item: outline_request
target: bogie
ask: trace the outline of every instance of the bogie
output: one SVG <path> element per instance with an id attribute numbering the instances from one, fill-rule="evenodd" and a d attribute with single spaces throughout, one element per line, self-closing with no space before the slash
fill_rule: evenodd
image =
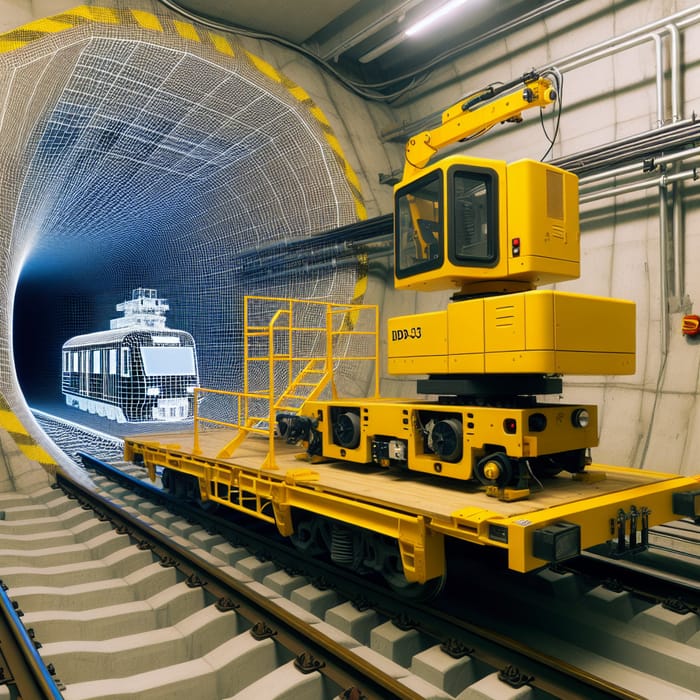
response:
<path id="1" fill-rule="evenodd" d="M 298 511 L 295 514 L 295 532 L 289 539 L 295 547 L 307 556 L 326 556 L 335 564 L 361 575 L 373 574 L 378 576 L 395 591 L 405 598 L 426 600 L 439 594 L 445 585 L 446 575 L 431 579 L 424 583 L 410 582 L 406 579 L 402 561 L 400 548 L 396 540 L 365 529 L 309 513 Z"/>

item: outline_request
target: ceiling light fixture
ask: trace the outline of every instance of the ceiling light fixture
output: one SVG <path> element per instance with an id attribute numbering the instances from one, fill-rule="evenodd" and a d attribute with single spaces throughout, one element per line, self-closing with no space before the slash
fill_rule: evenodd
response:
<path id="1" fill-rule="evenodd" d="M 444 5 L 409 27 L 409 28 L 405 30 L 405 36 L 412 37 L 419 33 L 463 4 L 468 0 L 451 0 Z"/>
<path id="2" fill-rule="evenodd" d="M 414 36 L 422 31 L 458 7 L 464 4 L 468 0 L 451 0 L 433 12 L 427 15 L 412 25 L 406 30 L 394 35 L 385 41 L 364 54 L 358 58 L 360 63 L 368 63 L 380 57 L 396 46 L 403 42 L 405 38 Z"/>

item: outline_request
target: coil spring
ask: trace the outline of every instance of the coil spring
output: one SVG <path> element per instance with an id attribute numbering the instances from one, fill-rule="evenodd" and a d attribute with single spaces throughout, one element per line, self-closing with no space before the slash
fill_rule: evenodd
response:
<path id="1" fill-rule="evenodd" d="M 333 524 L 331 532 L 331 544 L 330 551 L 332 561 L 338 564 L 347 565 L 351 565 L 354 560 L 354 546 L 352 532 L 346 528 L 336 524 Z"/>

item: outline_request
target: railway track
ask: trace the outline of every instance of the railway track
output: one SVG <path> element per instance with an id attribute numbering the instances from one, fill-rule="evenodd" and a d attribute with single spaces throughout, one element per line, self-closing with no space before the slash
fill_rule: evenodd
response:
<path id="1" fill-rule="evenodd" d="M 123 453 L 123 440 L 103 432 L 76 424 L 45 412 L 33 409 L 32 413 L 43 430 L 56 445 L 77 464 L 81 463 L 78 452 L 84 451 L 106 461 L 112 461 L 119 460 Z"/>
<path id="2" fill-rule="evenodd" d="M 250 551 L 190 522 L 201 509 L 179 516 L 103 476 L 92 479 L 121 512 L 139 514 L 168 540 L 196 550 L 217 570 L 227 571 L 235 580 L 293 613 L 294 619 L 305 620 L 386 677 L 373 687 L 377 697 L 420 697 L 453 698 L 469 689 L 483 697 L 505 697 L 503 689 L 523 684 L 539 697 L 658 697 L 695 698 L 700 657 L 694 637 L 700 629 L 696 612 L 672 610 L 626 589 L 615 591 L 580 574 L 549 569 L 532 576 L 489 574 L 486 566 L 457 573 L 459 584 L 449 586 L 445 596 L 432 606 L 408 606 L 378 592 L 367 582 L 360 582 L 362 593 L 353 592 L 327 570 L 303 575 L 268 546 L 253 543 Z M 133 668 L 121 646 L 135 647 L 135 638 L 110 637 L 82 641 L 82 652 L 74 639 L 42 638 L 41 625 L 33 624 L 45 658 L 62 649 L 66 652 L 50 661 L 67 687 L 65 698 L 92 696 L 77 694 L 76 688 L 101 681 L 74 680 L 68 661 L 89 652 L 97 659 L 96 646 L 102 646 L 107 665 Z M 162 567 L 154 549 L 138 550 L 142 564 L 116 576 L 136 584 L 132 597 L 144 609 L 154 606 L 144 594 L 155 588 L 187 588 L 184 566 L 178 553 L 178 566 Z M 277 655 L 286 661 L 256 682 L 284 689 L 286 680 L 302 673 L 292 664 L 299 656 L 313 667 L 319 658 L 326 664 L 327 648 L 308 653 L 288 651 Z M 138 658 L 150 658 L 150 668 L 135 674 L 167 681 L 172 664 L 162 667 L 170 652 L 144 644 Z M 333 697 L 344 692 L 367 694 L 363 680 L 322 681 L 313 697 Z M 123 633 L 114 617 L 98 607 L 72 611 L 73 628 L 80 617 L 92 616 L 101 628 Z M 157 568 L 176 580 L 171 586 L 146 582 L 145 571 Z M 208 604 L 201 609 L 211 608 L 215 576 L 199 574 Z M 112 569 L 133 556 L 114 552 L 106 566 Z M 157 624 L 152 631 L 134 632 L 143 638 L 168 636 Z M 131 687 L 131 676 L 122 676 L 118 682 L 112 676 L 111 685 Z M 132 465 L 122 465 L 139 482 L 144 473 Z M 96 512 L 79 506 L 68 500 L 85 518 Z M 105 532 L 100 537 L 127 541 L 131 538 Z M 155 685 L 148 690 L 150 700 L 161 692 Z M 251 544 L 250 523 L 241 537 Z M 266 622 L 267 629 L 278 630 L 277 622 Z M 61 623 L 48 624 L 54 636 Z M 308 675 L 323 676 L 316 668 Z M 127 697 L 116 694 L 91 697 Z M 255 625 L 248 621 L 247 635 Z M 198 638 L 214 636 L 200 632 Z M 182 628 L 182 620 L 172 626 Z M 212 648 L 204 656 L 216 654 Z"/>

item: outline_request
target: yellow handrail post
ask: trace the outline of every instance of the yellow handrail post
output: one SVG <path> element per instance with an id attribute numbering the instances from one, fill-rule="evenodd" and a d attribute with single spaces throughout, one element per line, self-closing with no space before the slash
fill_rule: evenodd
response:
<path id="1" fill-rule="evenodd" d="M 287 385 L 291 384 L 293 380 L 294 362 L 294 350 L 293 346 L 294 330 L 293 332 L 294 324 L 294 300 L 290 298 L 289 303 L 288 334 L 288 344 L 287 349 L 288 353 L 287 376 Z"/>
<path id="2" fill-rule="evenodd" d="M 380 395 L 379 390 L 380 375 L 379 358 L 380 343 L 379 338 L 379 309 L 376 304 L 374 307 L 374 336 L 375 342 L 374 365 L 374 372 L 375 376 L 374 381 L 374 398 L 379 398 Z"/>
<path id="3" fill-rule="evenodd" d="M 327 371 L 330 375 L 331 393 L 333 399 L 337 399 L 337 393 L 334 370 L 333 345 L 333 312 L 331 304 L 326 304 L 326 355 Z"/>
<path id="4" fill-rule="evenodd" d="M 276 468 L 273 424 L 274 388 L 274 360 L 275 356 L 274 347 L 274 341 L 275 323 L 281 312 L 279 310 L 273 317 L 268 328 L 269 356 L 269 389 L 268 410 L 269 414 L 268 421 L 268 443 L 267 468 Z"/>
<path id="5" fill-rule="evenodd" d="M 201 454 L 199 439 L 199 423 L 198 408 L 200 388 L 195 386 L 193 394 L 193 399 L 194 403 L 193 408 L 193 425 L 194 429 L 193 442 L 193 454 Z"/>

